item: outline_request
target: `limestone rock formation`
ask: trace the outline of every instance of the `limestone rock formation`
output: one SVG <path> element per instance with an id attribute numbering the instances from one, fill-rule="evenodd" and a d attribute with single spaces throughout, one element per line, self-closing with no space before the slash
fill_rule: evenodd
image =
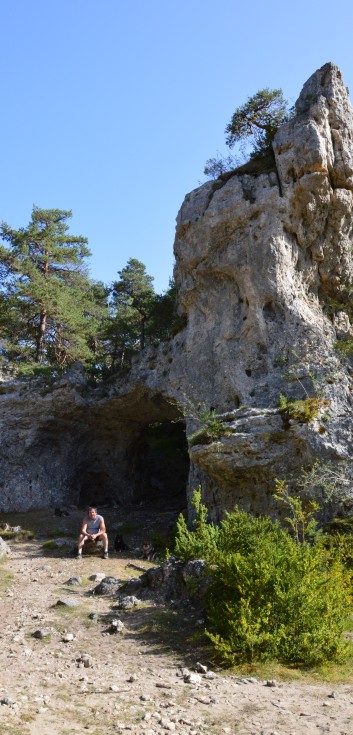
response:
<path id="1" fill-rule="evenodd" d="M 334 461 L 348 479 L 352 473 L 352 370 L 336 346 L 353 336 L 351 323 L 353 164 L 353 112 L 339 68 L 328 62 L 307 81 L 296 104 L 296 114 L 278 130 L 274 142 L 274 163 L 263 171 L 249 167 L 206 183 L 187 195 L 178 214 L 175 244 L 175 277 L 178 289 L 181 331 L 167 344 L 147 349 L 135 363 L 129 375 L 99 389 L 90 389 L 77 372 L 49 387 L 28 390 L 17 383 L 4 385 L 1 396 L 0 461 L 2 483 L 0 509 L 7 510 L 75 502 L 97 489 L 97 502 L 102 498 L 125 502 L 145 483 L 148 462 L 144 447 L 146 427 L 156 422 L 184 422 L 189 442 L 190 471 L 187 494 L 201 481 L 205 499 L 215 520 L 236 503 L 255 512 L 271 512 L 275 478 L 285 478 L 316 462 Z M 167 505 L 173 471 L 150 471 L 150 488 L 158 485 Z M 303 401 L 300 411 L 290 410 L 297 399 Z M 351 502 L 345 488 L 345 502 Z"/>

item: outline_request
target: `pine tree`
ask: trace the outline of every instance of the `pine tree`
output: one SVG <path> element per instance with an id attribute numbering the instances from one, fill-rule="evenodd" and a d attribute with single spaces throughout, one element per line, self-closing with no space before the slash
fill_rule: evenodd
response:
<path id="1" fill-rule="evenodd" d="M 127 264 L 122 270 L 118 272 L 120 279 L 114 283 L 112 292 L 113 302 L 116 312 L 116 318 L 121 327 L 125 325 L 126 329 L 130 332 L 130 340 L 132 348 L 138 342 L 140 350 L 145 349 L 146 339 L 146 324 L 151 316 L 155 302 L 156 297 L 153 286 L 153 277 L 147 274 L 145 265 L 136 259 L 130 258 Z"/>
<path id="2" fill-rule="evenodd" d="M 92 330 L 92 320 L 87 317 L 94 312 L 95 298 L 92 284 L 88 276 L 85 260 L 90 254 L 85 237 L 70 235 L 67 221 L 72 215 L 71 211 L 52 209 L 45 210 L 34 206 L 28 227 L 15 230 L 3 221 L 0 232 L 4 245 L 0 247 L 0 258 L 2 282 L 1 288 L 2 298 L 11 317 L 10 322 L 0 321 L 0 333 L 3 353 L 16 362 L 33 362 L 44 365 L 65 365 L 77 359 L 87 361 L 93 357 L 88 343 Z"/>

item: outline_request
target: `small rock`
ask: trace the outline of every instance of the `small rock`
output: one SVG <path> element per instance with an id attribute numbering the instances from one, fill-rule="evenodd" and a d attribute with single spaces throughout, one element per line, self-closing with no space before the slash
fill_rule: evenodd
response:
<path id="1" fill-rule="evenodd" d="M 71 598 L 67 598 L 63 599 L 64 598 L 57 600 L 56 605 L 59 606 L 74 607 L 80 605 L 80 602 L 77 600 Z"/>
<path id="2" fill-rule="evenodd" d="M 214 679 L 216 675 L 215 674 L 214 672 L 210 670 L 211 671 L 207 671 L 203 678 L 206 679 Z"/>
<path id="3" fill-rule="evenodd" d="M 103 573 L 94 573 L 96 574 L 92 574 L 89 578 L 89 580 L 99 582 L 103 581 L 104 578 L 105 580 L 106 575 Z"/>
<path id="4" fill-rule="evenodd" d="M 276 681 L 273 678 L 272 680 L 268 680 L 265 682 L 265 686 L 270 687 L 276 687 L 277 685 Z"/>
<path id="5" fill-rule="evenodd" d="M 208 667 L 204 665 L 199 662 L 197 662 L 195 668 L 196 671 L 202 674 L 206 674 L 208 670 Z"/>
<path id="6" fill-rule="evenodd" d="M 7 696 L 0 698 L 0 704 L 2 705 L 13 706 L 16 702 L 14 699 L 8 696 Z"/>
<path id="7" fill-rule="evenodd" d="M 169 720 L 162 718 L 159 720 L 159 724 L 165 729 L 169 731 L 173 731 L 177 728 L 176 727 L 175 723 L 170 720 Z"/>
<path id="8" fill-rule="evenodd" d="M 117 593 L 123 582 L 118 579 L 113 577 L 107 576 L 96 586 L 93 592 L 96 595 L 112 595 Z"/>
<path id="9" fill-rule="evenodd" d="M 112 620 L 112 621 L 108 631 L 109 633 L 114 634 L 121 632 L 123 631 L 124 625 L 121 620 L 117 619 Z"/>
<path id="10" fill-rule="evenodd" d="M 0 537 L 0 559 L 1 559 L 7 555 L 9 555 L 11 552 L 10 548 L 6 542 L 5 542 L 1 536 Z"/>
<path id="11" fill-rule="evenodd" d="M 75 577 L 72 577 L 68 580 L 67 580 L 66 584 L 71 586 L 80 585 L 82 584 L 82 578 L 78 576 L 73 576 Z"/>
<path id="12" fill-rule="evenodd" d="M 42 628 L 35 631 L 34 630 L 33 637 L 34 637 L 38 639 L 42 639 L 46 638 L 50 636 L 52 632 L 51 628 Z"/>
<path id="13" fill-rule="evenodd" d="M 138 678 L 136 674 L 131 674 L 129 678 L 126 680 L 129 682 L 135 682 L 137 679 Z"/>
<path id="14" fill-rule="evenodd" d="M 65 633 L 62 638 L 62 642 L 66 642 L 64 643 L 70 642 L 74 640 L 74 635 L 71 633 Z"/>
<path id="15" fill-rule="evenodd" d="M 184 682 L 196 685 L 200 685 L 202 680 L 200 675 L 196 673 L 190 672 L 184 676 Z"/>
<path id="16" fill-rule="evenodd" d="M 93 622 L 97 622 L 98 620 L 98 614 L 94 612 L 93 612 L 88 615 L 89 619 L 93 621 Z"/>
<path id="17" fill-rule="evenodd" d="M 131 609 L 136 606 L 141 602 L 138 598 L 133 595 L 127 596 L 129 595 L 120 597 L 117 607 L 120 609 Z"/>

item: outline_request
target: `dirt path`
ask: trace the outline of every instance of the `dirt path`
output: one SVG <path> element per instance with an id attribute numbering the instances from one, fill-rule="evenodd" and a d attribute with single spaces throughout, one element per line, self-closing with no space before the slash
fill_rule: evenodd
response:
<path id="1" fill-rule="evenodd" d="M 291 682 L 268 686 L 266 682 L 231 676 L 218 671 L 213 678 L 200 677 L 199 683 L 186 683 L 181 675 L 182 667 L 194 668 L 200 655 L 183 636 L 190 620 L 146 601 L 127 613 L 116 609 L 116 598 L 91 595 L 96 583 L 88 577 L 101 572 L 124 580 L 138 573 L 129 564 L 142 564 L 133 554 L 128 558 L 114 555 L 106 562 L 95 556 L 86 556 L 81 562 L 71 558 L 45 556 L 40 540 L 21 544 L 11 544 L 12 554 L 1 567 L 0 608 L 1 612 L 0 649 L 0 735 L 64 735 L 83 731 L 93 735 L 130 732 L 148 735 L 173 732 L 183 735 L 215 735 L 219 733 L 250 735 L 318 735 L 325 733 L 353 735 L 353 685 L 335 685 L 333 697 L 331 685 L 310 686 Z M 119 618 L 125 624 L 122 632 L 113 635 L 107 632 L 113 618 Z M 41 640 L 33 637 L 35 630 L 51 628 L 50 636 Z M 78 602 L 73 608 L 55 604 L 59 599 Z M 67 581 L 78 574 L 82 584 L 68 586 Z M 72 634 L 72 641 L 63 641 L 67 633 Z M 96 622 L 89 617 L 93 612 L 98 617 Z"/>

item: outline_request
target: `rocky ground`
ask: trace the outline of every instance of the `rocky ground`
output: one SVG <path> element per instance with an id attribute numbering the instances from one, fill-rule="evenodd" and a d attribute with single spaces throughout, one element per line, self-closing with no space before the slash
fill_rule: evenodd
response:
<path id="1" fill-rule="evenodd" d="M 80 561 L 59 551 L 45 551 L 42 537 L 23 543 L 9 542 L 12 554 L 0 565 L 0 735 L 66 735 L 80 731 L 95 735 L 130 732 L 140 735 L 158 735 L 174 731 L 178 735 L 216 735 L 220 733 L 248 735 L 320 735 L 324 733 L 353 735 L 353 684 L 308 684 L 259 679 L 233 675 L 213 667 L 208 659 L 206 648 L 197 647 L 192 636 L 203 625 L 191 609 L 178 610 L 158 604 L 152 598 L 128 610 L 118 609 L 118 597 L 93 594 L 101 574 L 124 580 L 138 575 L 152 564 L 139 558 L 142 541 L 152 532 L 156 519 L 141 512 L 135 512 L 135 531 L 127 535 L 132 550 L 118 554 L 113 552 L 107 562 L 95 554 L 87 555 Z M 69 518 L 54 518 L 53 514 L 38 514 L 34 520 L 48 534 L 55 529 L 64 534 L 79 528 L 81 512 L 71 511 Z M 79 578 L 77 584 L 67 584 L 73 578 Z M 27 527 L 33 522 L 28 514 Z"/>

